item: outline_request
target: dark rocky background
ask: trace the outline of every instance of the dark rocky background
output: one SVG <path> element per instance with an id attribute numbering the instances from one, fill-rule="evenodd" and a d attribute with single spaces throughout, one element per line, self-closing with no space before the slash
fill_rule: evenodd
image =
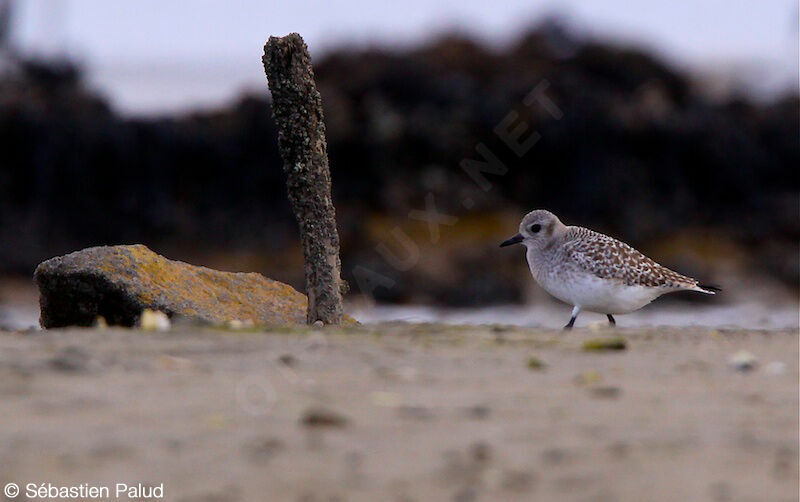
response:
<path id="1" fill-rule="evenodd" d="M 498 241 L 516 232 L 517 220 L 532 208 L 550 208 L 567 223 L 591 226 L 620 237 L 668 265 L 725 285 L 729 273 L 766 279 L 796 293 L 798 286 L 800 103 L 796 94 L 757 104 L 744 96 L 709 97 L 692 79 L 640 50 L 576 38 L 553 26 L 543 24 L 504 50 L 491 50 L 467 38 L 451 35 L 411 50 L 341 48 L 315 60 L 316 77 L 325 108 L 335 201 L 339 217 L 344 274 L 353 283 L 353 269 L 359 265 L 393 280 L 393 287 L 374 290 L 378 300 L 468 305 L 522 300 L 528 279 L 521 253 L 496 249 Z M 142 243 L 167 256 L 231 270 L 255 270 L 302 287 L 302 268 L 296 228 L 288 203 L 265 81 L 264 95 L 243 97 L 235 106 L 208 113 L 152 119 L 125 119 L 83 85 L 81 69 L 69 63 L 20 60 L 0 82 L 0 275 L 30 276 L 37 263 L 47 258 L 92 245 Z M 543 137 L 520 159 L 492 132 L 496 124 L 513 109 Z M 485 193 L 458 167 L 463 158 L 477 158 L 476 144 L 485 143 L 510 169 L 505 176 L 486 175 L 494 187 Z M 408 218 L 409 211 L 423 208 L 430 193 L 440 211 L 459 218 L 456 224 L 442 227 L 440 240 L 432 239 L 424 222 Z M 559 121 L 540 108 L 522 106 L 522 99 L 545 78 L 549 83 L 548 95 L 564 113 Z M 412 244 L 410 255 L 404 245 L 391 232 L 397 226 Z M 402 271 L 386 260 L 387 250 L 405 261 Z"/>

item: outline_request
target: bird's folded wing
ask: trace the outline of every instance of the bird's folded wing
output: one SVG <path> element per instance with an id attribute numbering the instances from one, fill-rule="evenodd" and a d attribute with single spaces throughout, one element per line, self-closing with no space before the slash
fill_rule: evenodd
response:
<path id="1" fill-rule="evenodd" d="M 603 279 L 616 280 L 631 286 L 638 285 L 650 287 L 660 287 L 681 289 L 695 286 L 697 281 L 662 266 L 625 243 L 603 234 L 582 228 L 576 228 L 573 236 L 564 244 L 564 249 L 571 261 L 580 268 Z"/>

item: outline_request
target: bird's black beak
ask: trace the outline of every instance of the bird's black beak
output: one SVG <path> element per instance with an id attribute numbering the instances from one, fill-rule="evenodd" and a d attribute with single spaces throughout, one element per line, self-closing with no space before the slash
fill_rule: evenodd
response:
<path id="1" fill-rule="evenodd" d="M 500 244 L 500 247 L 504 247 L 519 243 L 523 241 L 523 237 L 521 234 L 517 234 L 512 237 L 508 239 Z"/>

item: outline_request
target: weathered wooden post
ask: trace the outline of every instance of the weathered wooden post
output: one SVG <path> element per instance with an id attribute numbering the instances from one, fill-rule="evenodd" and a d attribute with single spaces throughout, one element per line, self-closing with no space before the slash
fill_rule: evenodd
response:
<path id="1" fill-rule="evenodd" d="M 309 324 L 320 321 L 326 324 L 340 324 L 343 315 L 342 300 L 343 284 L 340 273 L 339 240 L 331 194 L 331 184 L 321 98 L 316 88 L 307 46 L 299 34 L 293 33 L 283 37 L 270 37 L 264 48 L 263 62 L 272 98 L 272 106 L 279 132 L 279 147 L 287 177 L 288 193 L 294 213 L 299 225 L 305 264 L 305 278 L 308 301 L 307 320 Z"/>

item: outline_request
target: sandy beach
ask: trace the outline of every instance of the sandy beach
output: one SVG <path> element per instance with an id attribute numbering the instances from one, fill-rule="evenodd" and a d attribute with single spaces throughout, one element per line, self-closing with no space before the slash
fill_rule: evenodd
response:
<path id="1" fill-rule="evenodd" d="M 67 486 L 163 485 L 164 500 L 195 501 L 296 500 L 300 501 L 547 500 L 626 501 L 631 500 L 792 501 L 798 494 L 798 330 L 757 331 L 662 328 L 578 329 L 570 333 L 509 327 L 384 323 L 350 329 L 229 331 L 185 326 L 164 334 L 117 328 L 0 332 L 0 483 L 18 483 L 23 501 L 27 483 Z M 623 336 L 626 350 L 586 351 L 583 344 L 591 339 Z M 736 370 L 729 361 L 742 350 L 756 358 L 751 370 Z"/>

